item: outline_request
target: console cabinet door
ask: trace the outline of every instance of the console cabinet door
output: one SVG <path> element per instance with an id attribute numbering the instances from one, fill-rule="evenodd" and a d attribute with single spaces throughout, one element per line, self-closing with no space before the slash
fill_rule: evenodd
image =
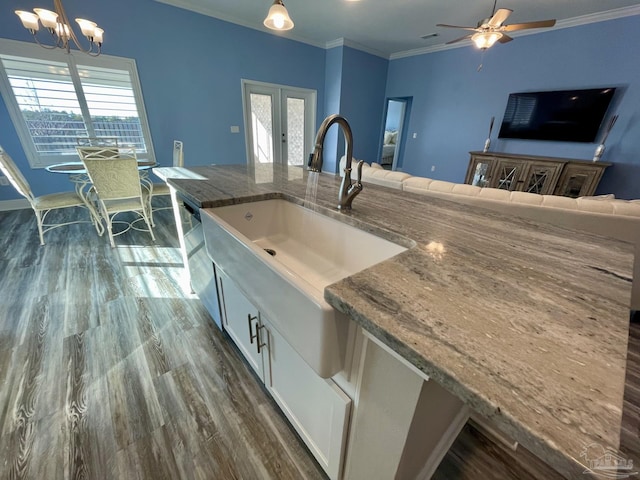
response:
<path id="1" fill-rule="evenodd" d="M 320 378 L 284 339 L 265 317 L 261 317 L 265 328 L 260 331 L 261 342 L 267 344 L 268 358 L 265 362 L 265 384 L 268 390 L 317 460 L 331 479 L 341 479 L 348 422 L 352 401 L 336 384 L 333 380 Z"/>
<path id="2" fill-rule="evenodd" d="M 596 189 L 606 167 L 597 163 L 590 165 L 568 165 L 566 166 L 558 183 L 555 194 L 576 198 L 582 196 L 589 196 L 594 195 Z"/>
<path id="3" fill-rule="evenodd" d="M 552 195 L 561 172 L 564 165 L 563 163 L 557 163 L 547 162 L 541 163 L 531 162 L 527 164 L 522 187 L 518 189 L 526 192 L 540 194 L 547 194 Z"/>
<path id="4" fill-rule="evenodd" d="M 220 298 L 222 299 L 223 323 L 224 329 L 233 340 L 245 358 L 260 378 L 264 380 L 263 355 L 258 351 L 257 342 L 257 331 L 260 326 L 259 314 L 257 309 L 250 303 L 238 288 L 229 278 L 219 271 L 218 285 L 221 290 Z"/>
<path id="5" fill-rule="evenodd" d="M 480 157 L 472 155 L 468 168 L 465 181 L 466 184 L 482 187 L 487 187 L 491 185 L 491 182 L 497 160 L 486 156 Z"/>
<path id="6" fill-rule="evenodd" d="M 492 179 L 492 183 L 488 186 L 495 188 L 512 191 L 517 190 L 522 190 L 522 183 L 524 183 L 524 177 L 526 164 L 517 161 L 499 160 L 496 167 L 496 171 Z"/>

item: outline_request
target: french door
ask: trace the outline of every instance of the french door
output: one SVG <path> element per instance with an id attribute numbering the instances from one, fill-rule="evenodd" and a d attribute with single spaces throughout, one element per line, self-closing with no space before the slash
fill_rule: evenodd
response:
<path id="1" fill-rule="evenodd" d="M 303 166 L 312 150 L 315 131 L 316 95 L 315 90 L 301 89 L 272 84 L 242 80 L 245 130 L 246 134 L 247 156 L 249 165 L 267 164 L 278 165 Z"/>

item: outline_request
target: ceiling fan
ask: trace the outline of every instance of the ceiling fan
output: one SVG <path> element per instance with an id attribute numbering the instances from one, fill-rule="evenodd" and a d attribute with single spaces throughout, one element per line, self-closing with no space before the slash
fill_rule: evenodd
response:
<path id="1" fill-rule="evenodd" d="M 491 16 L 478 22 L 477 27 L 472 27 L 441 24 L 437 24 L 438 27 L 455 28 L 474 31 L 475 32 L 445 43 L 450 44 L 470 39 L 475 43 L 477 47 L 483 50 L 491 47 L 495 42 L 506 43 L 514 39 L 505 33 L 520 30 L 527 29 L 551 27 L 555 25 L 556 21 L 555 19 L 530 22 L 507 25 L 503 24 L 514 10 L 503 8 L 495 10 L 497 0 L 493 7 L 493 11 Z"/>

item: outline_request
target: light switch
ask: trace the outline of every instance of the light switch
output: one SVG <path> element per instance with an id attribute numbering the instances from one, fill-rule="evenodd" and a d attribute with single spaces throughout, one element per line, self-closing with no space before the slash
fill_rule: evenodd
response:
<path id="1" fill-rule="evenodd" d="M 413 139 L 416 139 L 417 138 L 417 134 L 415 131 L 413 134 Z"/>
<path id="2" fill-rule="evenodd" d="M 231 133 L 239 133 L 240 131 L 240 130 L 239 126 L 231 126 L 230 129 Z"/>

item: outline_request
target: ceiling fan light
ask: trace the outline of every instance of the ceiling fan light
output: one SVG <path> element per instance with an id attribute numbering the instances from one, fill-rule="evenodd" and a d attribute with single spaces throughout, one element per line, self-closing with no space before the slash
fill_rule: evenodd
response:
<path id="1" fill-rule="evenodd" d="M 269 11 L 267 16 L 263 22 L 266 27 L 273 30 L 289 30 L 293 28 L 294 24 L 289 15 L 282 1 L 283 0 L 275 0 Z"/>
<path id="2" fill-rule="evenodd" d="M 496 41 L 500 40 L 500 39 L 504 35 L 500 32 L 479 32 L 472 35 L 471 39 L 476 45 L 480 49 L 485 49 L 489 48 L 494 45 Z"/>

